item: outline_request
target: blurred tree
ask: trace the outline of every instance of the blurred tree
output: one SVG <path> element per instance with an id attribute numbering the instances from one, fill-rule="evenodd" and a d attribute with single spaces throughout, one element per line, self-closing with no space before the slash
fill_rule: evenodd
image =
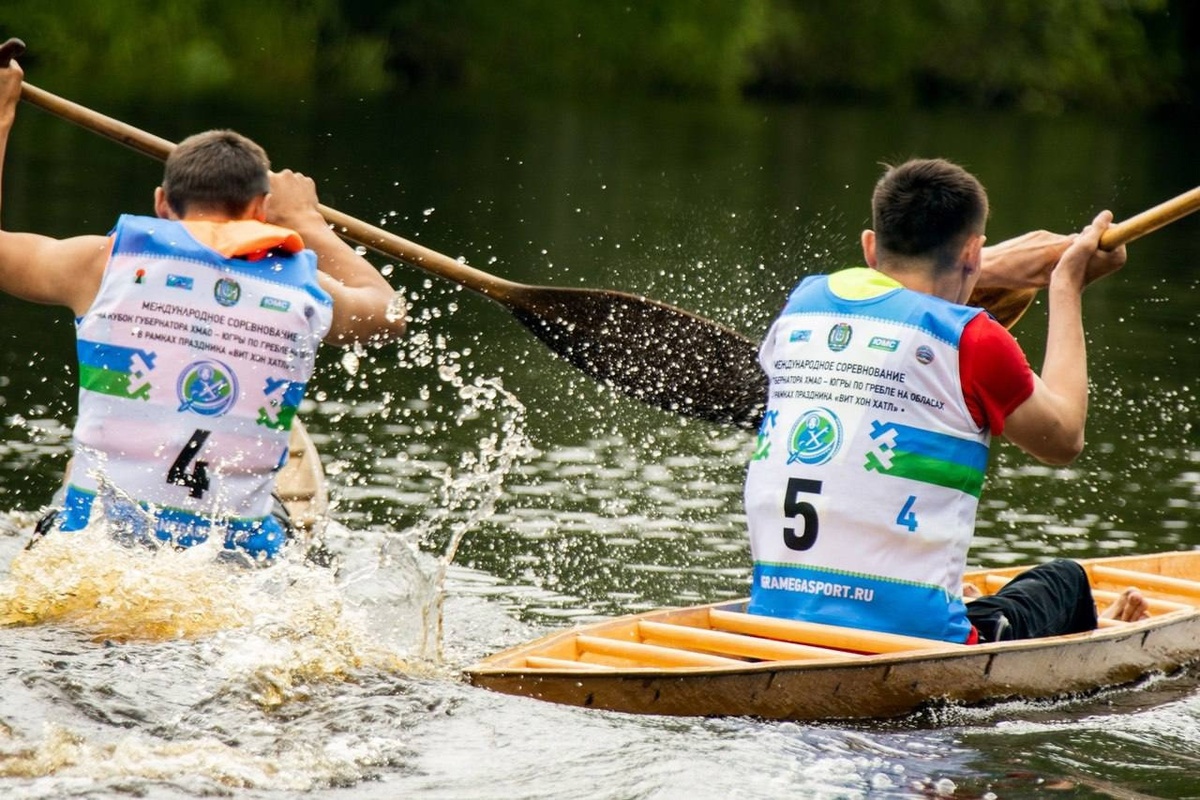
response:
<path id="1" fill-rule="evenodd" d="M 1121 106 L 1144 107 L 1181 99 L 1179 45 L 1160 22 L 1168 17 L 1168 0 L 912 0 L 882 4 L 867 0 L 772 0 L 772 36 L 753 54 L 756 78 L 748 88 L 752 93 L 896 102 L 956 101 L 974 105 L 1014 105 L 1031 110 L 1057 110 L 1067 105 L 1106 108 Z"/>
<path id="2" fill-rule="evenodd" d="M 619 4 L 579 0 L 266 0 L 240 4 L 206 0 L 5 0 L 0 34 L 24 37 L 40 83 L 58 87 L 89 83 L 89 95 L 184 96 L 215 94 L 312 96 L 321 92 L 375 92 L 391 90 L 460 90 L 547 93 L 670 94 L 735 98 L 746 95 L 896 104 L 949 103 L 1055 112 L 1063 108 L 1130 109 L 1195 107 L 1200 66 L 1200 4 L 1192 0 L 802 0 L 672 0 Z"/>
<path id="3" fill-rule="evenodd" d="M 510 0 L 504 4 L 486 0 L 413 0 L 391 3 L 373 1 L 381 17 L 357 16 L 356 26 L 384 24 L 390 32 L 388 64 L 412 86 L 456 84 L 473 88 L 555 91 L 592 90 L 735 95 L 748 76 L 747 50 L 765 36 L 767 0 L 659 0 L 653 3 L 618 4 L 553 0 Z M 358 6 L 357 0 L 342 0 L 344 6 Z"/>
<path id="4" fill-rule="evenodd" d="M 190 96 L 223 92 L 233 87 L 247 96 L 278 94 L 281 90 L 307 95 L 329 82 L 343 89 L 381 90 L 388 85 L 383 65 L 384 38 L 346 35 L 337 0 L 264 0 L 238 4 L 209 0 L 6 0 L 0 34 L 21 36 L 30 48 L 24 62 L 37 65 L 37 80 L 50 86 L 88 83 L 91 94 L 136 94 L 140 96 Z"/>

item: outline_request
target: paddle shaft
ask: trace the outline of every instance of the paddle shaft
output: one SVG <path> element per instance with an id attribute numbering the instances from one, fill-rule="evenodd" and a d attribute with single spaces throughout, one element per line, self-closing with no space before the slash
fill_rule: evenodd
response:
<path id="1" fill-rule="evenodd" d="M 1200 186 L 1192 189 L 1124 221 L 1110 226 L 1100 238 L 1100 249 L 1112 250 L 1160 228 L 1200 209 Z"/>
<path id="2" fill-rule="evenodd" d="M 755 343 L 728 329 L 678 309 L 640 297 L 615 292 L 531 286 L 502 279 L 321 204 L 320 213 L 344 238 L 464 286 L 505 306 L 552 350 L 598 380 L 650 403 L 682 415 L 754 428 L 761 414 L 766 380 L 757 364 Z M 22 99 L 51 113 L 159 160 L 166 160 L 175 144 L 26 83 L 22 84 Z M 1101 247 L 1111 250 L 1200 209 L 1200 186 L 1111 227 L 1101 239 Z M 990 309 L 1002 323 L 1011 328 L 1031 304 L 1037 289 L 1006 289 L 977 294 L 971 301 Z M 0 46 L 0 65 L 19 55 L 24 45 L 13 39 Z M 661 352 L 663 338 L 694 344 L 690 351 Z"/>
<path id="3" fill-rule="evenodd" d="M 453 281 L 504 304 L 509 304 L 523 286 L 484 272 L 331 208 L 319 204 L 320 213 L 345 238 Z M 169 141 L 23 82 L 22 99 L 64 119 L 105 136 L 136 151 L 165 161 L 176 145 Z M 20 57 L 26 50 L 25 42 L 15 37 L 0 44 L 0 67 L 6 67 L 12 59 Z"/>
<path id="4" fill-rule="evenodd" d="M 492 275 L 327 206 L 320 205 L 319 209 L 323 216 L 344 238 L 452 281 L 505 305 L 514 305 L 524 285 Z M 167 140 L 53 94 L 25 82 L 22 87 L 22 99 L 55 115 L 139 152 L 165 161 L 177 145 Z"/>
<path id="5" fill-rule="evenodd" d="M 556 354 L 598 381 L 654 406 L 685 416 L 750 428 L 759 424 L 767 388 L 765 376 L 756 361 L 757 343 L 726 327 L 667 304 L 636 295 L 608 290 L 525 285 L 496 277 L 321 204 L 319 211 L 342 237 L 469 288 L 505 306 L 514 317 Z M 175 144 L 23 82 L 22 100 L 146 155 L 165 161 L 175 149 Z"/>

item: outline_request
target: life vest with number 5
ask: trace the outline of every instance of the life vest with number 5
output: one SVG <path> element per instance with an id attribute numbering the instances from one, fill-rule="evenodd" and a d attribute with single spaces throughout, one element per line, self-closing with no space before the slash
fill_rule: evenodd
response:
<path id="1" fill-rule="evenodd" d="M 907 289 L 881 273 L 861 268 L 806 279 L 795 290 L 761 346 L 760 361 L 770 380 L 768 407 L 747 475 L 745 498 L 754 564 L 750 612 L 960 642 L 971 632 L 961 595 L 962 577 L 988 457 L 990 434 L 973 421 L 961 387 L 958 346 L 964 328 L 980 311 Z"/>

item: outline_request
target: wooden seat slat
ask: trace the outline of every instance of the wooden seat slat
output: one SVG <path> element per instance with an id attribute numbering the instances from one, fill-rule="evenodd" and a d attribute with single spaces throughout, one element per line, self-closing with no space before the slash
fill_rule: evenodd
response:
<path id="1" fill-rule="evenodd" d="M 616 668 L 604 665 L 543 656 L 526 656 L 525 665 L 532 668 L 555 669 L 569 669 L 590 671 L 599 670 L 610 670 Z"/>
<path id="2" fill-rule="evenodd" d="M 666 666 L 684 667 L 689 666 L 744 666 L 746 662 L 736 659 L 702 653 L 674 649 L 643 643 L 612 639 L 598 636 L 580 635 L 575 640 L 581 653 L 588 653 L 626 659 L 642 665 L 655 667 Z"/>
<path id="3" fill-rule="evenodd" d="M 1103 565 L 1092 565 L 1088 568 L 1094 580 L 1120 584 L 1124 583 L 1141 589 L 1175 595 L 1200 598 L 1200 582 L 1137 571 L 1117 568 Z"/>
<path id="4" fill-rule="evenodd" d="M 644 620 L 639 623 L 640 634 L 647 643 L 681 647 L 762 660 L 839 659 L 856 658 L 861 656 L 831 649 L 724 631 Z"/>
<path id="5" fill-rule="evenodd" d="M 736 612 L 713 608 L 710 612 L 710 624 L 714 629 L 730 631 L 803 644 L 862 653 L 889 653 L 919 650 L 948 650 L 965 648 L 967 645 L 893 634 Z"/>

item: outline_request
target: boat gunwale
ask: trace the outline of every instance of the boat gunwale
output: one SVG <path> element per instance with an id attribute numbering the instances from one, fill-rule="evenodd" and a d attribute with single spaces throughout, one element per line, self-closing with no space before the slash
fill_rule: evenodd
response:
<path id="1" fill-rule="evenodd" d="M 306 547 L 320 542 L 331 519 L 331 506 L 327 479 L 320 454 L 312 437 L 302 419 L 298 415 L 293 421 L 289 436 L 287 458 L 282 468 L 277 471 L 273 480 L 273 493 L 286 510 L 296 539 L 288 545 L 293 546 L 298 542 Z"/>

